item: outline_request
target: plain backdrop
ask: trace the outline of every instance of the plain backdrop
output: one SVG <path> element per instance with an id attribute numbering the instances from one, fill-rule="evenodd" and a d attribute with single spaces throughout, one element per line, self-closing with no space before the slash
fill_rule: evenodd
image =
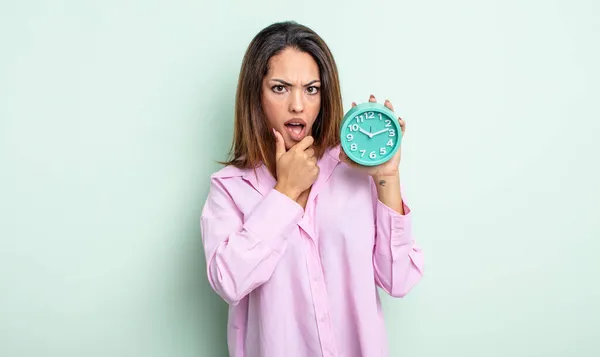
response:
<path id="1" fill-rule="evenodd" d="M 245 1 L 4 1 L 0 1 L 0 355 L 4 357 L 59 356 L 63 357 L 98 356 L 191 357 L 226 356 L 226 305 L 208 286 L 198 219 L 207 193 L 209 176 L 226 156 L 232 137 L 234 97 L 241 59 L 253 35 L 272 22 L 292 19 L 315 29 L 331 47 L 339 67 L 345 109 L 373 94 L 382 101 L 388 97 L 407 124 L 401 167 L 402 178 L 414 217 L 414 234 L 425 253 L 425 277 L 407 297 L 396 300 L 383 294 L 392 356 L 529 357 L 600 356 L 600 148 L 599 4 L 594 1 Z"/>

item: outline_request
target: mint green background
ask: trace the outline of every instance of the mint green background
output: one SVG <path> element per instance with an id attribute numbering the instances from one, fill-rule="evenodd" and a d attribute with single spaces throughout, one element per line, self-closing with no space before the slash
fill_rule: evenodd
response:
<path id="1" fill-rule="evenodd" d="M 600 183 L 598 134 L 600 129 L 599 91 L 599 3 L 592 1 L 454 1 L 325 2 L 79 1 L 23 1 L 0 1 L 0 357 L 70 356 L 226 356 L 225 335 L 226 306 L 208 287 L 199 232 L 199 218 L 210 174 L 219 167 L 212 160 L 223 159 L 231 138 L 234 92 L 241 58 L 253 34 L 271 22 L 293 18 L 316 29 L 331 46 L 340 67 L 345 108 L 373 93 L 381 100 L 387 97 L 407 120 L 407 133 L 403 142 L 402 178 L 414 216 L 414 234 L 426 253 L 426 277 L 405 300 L 384 297 L 392 356 L 430 357 L 600 356 Z"/>

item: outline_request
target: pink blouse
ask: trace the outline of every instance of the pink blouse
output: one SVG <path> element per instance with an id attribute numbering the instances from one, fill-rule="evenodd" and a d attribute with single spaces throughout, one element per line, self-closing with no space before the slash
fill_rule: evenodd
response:
<path id="1" fill-rule="evenodd" d="M 423 253 L 411 234 L 411 213 L 405 202 L 405 214 L 401 215 L 380 201 L 372 178 L 353 169 L 339 160 L 339 146 L 328 151 L 319 161 L 320 173 L 311 190 L 305 210 L 297 203 L 273 188 L 276 182 L 264 165 L 258 168 L 255 176 L 253 170 L 241 170 L 231 166 L 222 168 L 211 176 L 209 193 L 202 212 L 201 229 L 207 264 L 208 280 L 213 289 L 229 304 L 228 333 L 229 354 L 233 357 L 310 357 L 314 356 L 375 357 L 388 356 L 387 338 L 377 286 L 393 297 L 404 297 L 423 276 Z"/>

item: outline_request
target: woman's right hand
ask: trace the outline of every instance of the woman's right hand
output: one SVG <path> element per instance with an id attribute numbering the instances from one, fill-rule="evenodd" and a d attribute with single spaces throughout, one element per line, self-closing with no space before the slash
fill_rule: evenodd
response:
<path id="1" fill-rule="evenodd" d="M 276 142 L 276 161 L 277 183 L 274 188 L 294 200 L 295 200 L 315 182 L 319 173 L 319 169 L 313 148 L 311 146 L 315 139 L 311 136 L 307 136 L 298 143 L 288 150 L 286 150 L 284 140 L 281 134 L 273 129 Z"/>

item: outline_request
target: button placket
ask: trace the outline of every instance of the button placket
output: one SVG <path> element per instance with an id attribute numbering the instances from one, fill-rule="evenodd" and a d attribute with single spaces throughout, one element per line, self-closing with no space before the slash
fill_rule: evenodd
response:
<path id="1" fill-rule="evenodd" d="M 320 257 L 318 250 L 319 240 L 314 227 L 314 220 L 311 220 L 314 204 L 309 198 L 309 203 L 304 217 L 300 220 L 299 225 L 302 229 L 303 233 L 306 252 L 308 279 L 309 285 L 311 290 L 316 324 L 321 347 L 322 356 L 336 356 L 335 344 L 329 318 L 328 303 L 327 294 Z"/>
<path id="2" fill-rule="evenodd" d="M 306 239 L 304 243 L 308 244 L 307 259 L 308 271 L 309 275 L 313 279 L 309 279 L 313 300 L 314 311 L 316 318 L 318 333 L 322 349 L 323 356 L 334 356 L 333 338 L 331 328 L 329 321 L 327 294 L 322 272 L 322 268 L 315 240 L 310 239 Z"/>

